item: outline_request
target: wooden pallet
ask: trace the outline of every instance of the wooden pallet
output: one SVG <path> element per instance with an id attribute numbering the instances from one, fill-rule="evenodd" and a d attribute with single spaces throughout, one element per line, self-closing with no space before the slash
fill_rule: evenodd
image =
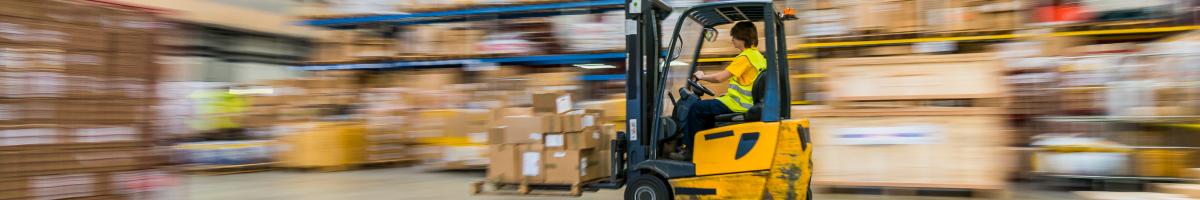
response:
<path id="1" fill-rule="evenodd" d="M 962 197 L 993 199 L 1009 199 L 1010 195 L 1008 190 L 1002 187 L 994 186 L 959 185 L 947 184 L 925 184 L 903 183 L 858 182 L 814 182 L 813 190 L 815 193 L 828 194 L 866 194 L 890 196 L 939 196 Z"/>
<path id="2" fill-rule="evenodd" d="M 274 163 L 256 163 L 254 164 L 228 165 L 188 165 L 182 166 L 182 171 L 190 174 L 209 175 L 221 175 L 234 174 L 258 172 L 267 171 L 271 170 Z"/>
<path id="3" fill-rule="evenodd" d="M 604 180 L 604 178 L 597 179 L 571 184 L 541 184 L 519 183 L 502 183 L 483 181 L 479 181 L 471 183 L 471 194 L 476 195 L 506 195 L 529 196 L 566 196 L 579 197 L 586 190 L 585 186 Z M 486 188 L 489 184 L 492 188 Z"/>

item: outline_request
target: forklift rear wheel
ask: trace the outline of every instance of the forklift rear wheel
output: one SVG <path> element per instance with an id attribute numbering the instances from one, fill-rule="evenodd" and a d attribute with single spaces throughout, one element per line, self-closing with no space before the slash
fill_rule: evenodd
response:
<path id="1" fill-rule="evenodd" d="M 670 191 L 663 180 L 653 175 L 647 175 L 639 177 L 639 180 L 635 181 L 632 187 L 627 188 L 625 192 L 625 199 L 630 200 L 667 200 L 672 199 L 670 196 Z"/>

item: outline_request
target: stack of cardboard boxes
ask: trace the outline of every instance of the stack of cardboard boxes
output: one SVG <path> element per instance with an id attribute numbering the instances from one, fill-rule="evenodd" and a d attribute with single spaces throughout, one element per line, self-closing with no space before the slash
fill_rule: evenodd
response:
<path id="1" fill-rule="evenodd" d="M 841 1 L 820 0 L 811 2 L 801 17 L 805 21 L 804 28 L 805 36 L 822 36 L 848 34 L 857 31 L 868 31 L 876 33 L 887 33 L 919 31 L 921 27 L 920 14 L 915 0 L 875 0 Z"/>
<path id="2" fill-rule="evenodd" d="M 846 1 L 819 0 L 810 2 L 803 14 L 805 36 L 825 36 L 860 33 L 894 33 L 924 31 L 934 32 L 976 30 L 1010 29 L 1019 27 L 1025 18 L 1021 13 L 1028 7 L 1022 1 L 1010 0 L 868 0 Z"/>
<path id="3" fill-rule="evenodd" d="M 793 118 L 808 117 L 812 125 L 812 133 L 820 151 L 813 154 L 814 160 L 823 160 L 814 166 L 814 184 L 845 185 L 877 185 L 881 183 L 931 183 L 961 185 L 993 189 L 1003 188 L 1011 155 L 1003 147 L 1008 144 L 1007 126 L 1001 107 L 985 103 L 1008 97 L 1000 72 L 1002 64 L 992 54 L 956 54 L 865 58 L 825 59 L 817 65 L 827 77 L 828 101 L 831 108 L 811 110 L 793 106 Z M 950 105 L 942 100 L 969 98 L 970 103 Z M 903 162 L 895 159 L 908 156 L 922 157 L 923 162 Z"/>
<path id="4" fill-rule="evenodd" d="M 366 162 L 379 162 L 411 159 L 407 152 L 408 141 L 403 128 L 407 123 L 409 107 L 404 100 L 407 93 L 405 88 L 371 88 L 365 90 L 362 98 L 364 107 L 362 113 L 367 126 L 366 141 Z"/>
<path id="5" fill-rule="evenodd" d="M 153 24 L 159 23 L 153 15 L 136 10 L 127 10 L 73 1 L 49 1 L 15 0 L 0 4 L 0 49 L 0 184 L 0 199 L 51 199 L 85 197 L 106 197 L 119 198 L 126 194 L 126 181 L 116 177 L 122 174 L 131 174 L 160 165 L 166 160 L 150 151 L 149 106 L 155 102 L 154 89 L 157 71 L 154 61 L 155 52 Z"/>
<path id="6" fill-rule="evenodd" d="M 599 124 L 604 115 L 598 110 L 586 110 L 574 109 L 571 95 L 562 93 L 538 93 L 533 96 L 533 114 L 518 116 L 507 116 L 495 127 L 491 128 L 488 138 L 491 162 L 488 168 L 487 181 L 499 183 L 551 184 L 571 185 L 609 176 L 610 154 L 609 140 L 612 127 Z"/>
<path id="7" fill-rule="evenodd" d="M 457 169 L 487 166 L 487 154 L 485 146 L 488 128 L 495 116 L 491 110 L 483 109 L 440 109 L 438 110 L 419 110 L 411 113 L 405 131 L 408 138 L 417 141 L 418 145 L 413 146 L 410 152 L 413 156 L 422 160 L 429 164 L 446 169 Z"/>

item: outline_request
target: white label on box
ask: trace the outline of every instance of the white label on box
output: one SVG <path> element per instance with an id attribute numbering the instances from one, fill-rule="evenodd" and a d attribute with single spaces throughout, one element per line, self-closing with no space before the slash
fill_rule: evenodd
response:
<path id="1" fill-rule="evenodd" d="M 835 144 L 846 145 L 880 145 L 903 144 L 931 144 L 938 143 L 938 135 L 940 135 L 942 128 L 936 125 L 910 125 L 906 126 L 874 127 L 840 128 L 835 133 Z"/>
<path id="2" fill-rule="evenodd" d="M 524 152 L 522 155 L 522 176 L 538 176 L 540 172 L 539 159 L 540 161 L 540 152 Z"/>
<path id="3" fill-rule="evenodd" d="M 560 147 L 564 146 L 564 135 L 560 134 L 551 134 L 545 136 L 545 144 L 544 142 L 545 147 Z"/>
<path id="4" fill-rule="evenodd" d="M 530 133 L 528 137 L 529 139 L 538 141 L 542 140 L 542 134 L 540 133 Z"/>
<path id="5" fill-rule="evenodd" d="M 593 115 L 584 115 L 582 118 L 581 123 L 582 127 L 590 127 L 595 125 L 595 116 Z"/>
<path id="6" fill-rule="evenodd" d="M 584 157 L 580 159 L 579 170 L 581 178 L 583 176 L 587 176 L 587 172 L 586 168 L 588 167 L 587 163 L 587 159 L 588 158 Z"/>
<path id="7" fill-rule="evenodd" d="M 474 133 L 468 133 L 468 139 L 470 143 L 476 143 L 480 144 L 487 143 L 488 141 L 488 134 L 485 132 L 478 132 Z"/>
<path id="8" fill-rule="evenodd" d="M 570 111 L 573 105 L 572 106 L 571 96 L 570 94 L 566 94 L 561 96 L 556 99 L 556 109 L 557 113 L 562 113 Z"/>
<path id="9" fill-rule="evenodd" d="M 557 151 L 559 152 L 554 152 L 553 157 L 557 158 L 561 158 L 566 156 L 567 154 L 566 152 L 562 151 Z"/>
<path id="10" fill-rule="evenodd" d="M 600 133 L 597 131 L 593 131 L 592 134 L 593 139 L 600 139 Z M 600 141 L 603 142 L 608 142 L 606 141 Z"/>

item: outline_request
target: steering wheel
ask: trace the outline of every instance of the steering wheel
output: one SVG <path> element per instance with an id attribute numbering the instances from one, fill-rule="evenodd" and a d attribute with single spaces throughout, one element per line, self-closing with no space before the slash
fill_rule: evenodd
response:
<path id="1" fill-rule="evenodd" d="M 689 78 L 687 82 L 690 88 L 692 88 L 692 89 L 694 93 L 697 89 L 698 90 L 704 94 L 711 96 L 716 96 L 715 93 L 701 84 L 696 81 L 699 79 L 693 78 Z"/>

